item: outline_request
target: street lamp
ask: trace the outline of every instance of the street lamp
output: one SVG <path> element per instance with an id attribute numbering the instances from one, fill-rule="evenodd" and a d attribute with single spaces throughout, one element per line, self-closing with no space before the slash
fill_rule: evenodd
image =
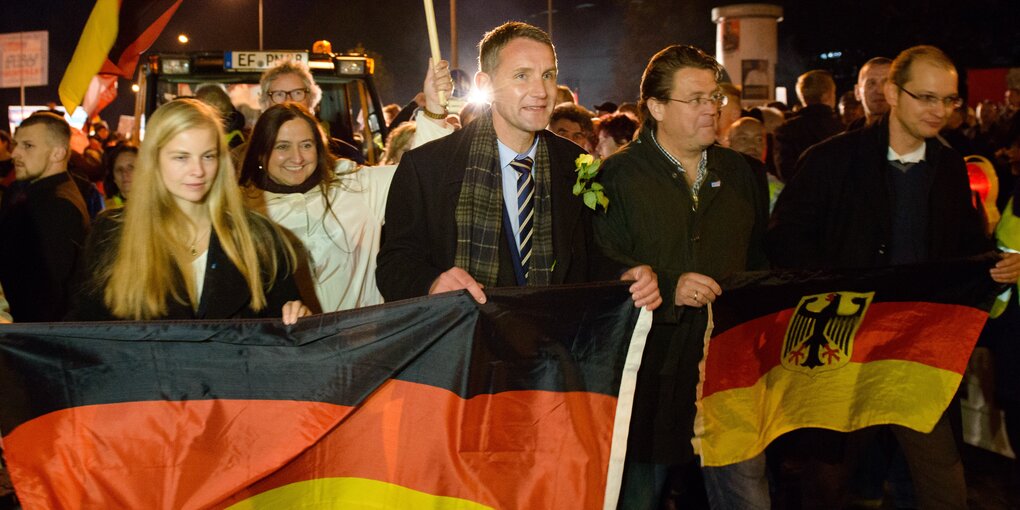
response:
<path id="1" fill-rule="evenodd" d="M 186 34 L 182 33 L 177 36 L 177 40 L 178 40 L 180 44 L 186 44 L 188 43 L 190 39 L 189 38 Z"/>

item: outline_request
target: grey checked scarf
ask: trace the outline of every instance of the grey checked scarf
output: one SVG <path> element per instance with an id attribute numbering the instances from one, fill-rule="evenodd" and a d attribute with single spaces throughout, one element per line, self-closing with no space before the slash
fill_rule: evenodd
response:
<path id="1" fill-rule="evenodd" d="M 503 200 L 502 179 L 497 141 L 490 113 L 475 120 L 471 125 L 475 129 L 470 145 L 467 165 L 455 214 L 457 226 L 457 244 L 455 265 L 464 269 L 487 288 L 496 286 L 499 267 L 499 245 L 502 228 Z M 551 268 L 553 263 L 550 159 L 545 141 L 540 138 L 536 151 L 535 163 L 532 171 L 535 187 L 532 251 L 527 284 L 531 286 L 548 285 L 551 281 Z"/>

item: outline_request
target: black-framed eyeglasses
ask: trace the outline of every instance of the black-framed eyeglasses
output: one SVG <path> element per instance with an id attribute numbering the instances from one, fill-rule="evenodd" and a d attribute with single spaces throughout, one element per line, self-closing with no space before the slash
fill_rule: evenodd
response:
<path id="1" fill-rule="evenodd" d="M 958 96 L 950 96 L 942 98 L 929 94 L 915 94 L 909 91 L 899 84 L 895 84 L 898 88 L 909 96 L 929 107 L 934 107 L 940 105 L 946 108 L 953 108 L 953 109 L 961 107 L 963 103 L 963 99 Z"/>
<path id="2" fill-rule="evenodd" d="M 299 102 L 303 101 L 309 92 L 309 88 L 300 88 L 287 91 L 279 90 L 267 92 L 272 101 L 277 104 L 282 103 L 288 100 Z"/>
<path id="3" fill-rule="evenodd" d="M 704 106 L 712 104 L 718 107 L 721 107 L 727 105 L 729 100 L 727 95 L 718 93 L 707 97 L 703 96 L 694 98 L 689 100 L 684 100 L 666 97 L 664 99 L 685 104 L 692 104 L 696 106 Z"/>

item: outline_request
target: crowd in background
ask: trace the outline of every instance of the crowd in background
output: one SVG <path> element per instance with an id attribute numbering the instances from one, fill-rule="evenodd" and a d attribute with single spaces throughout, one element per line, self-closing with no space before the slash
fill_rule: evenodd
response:
<path id="1" fill-rule="evenodd" d="M 149 119 L 145 142 L 130 141 L 96 117 L 81 131 L 71 130 L 58 111 L 36 113 L 13 134 L 0 133 L 0 322 L 119 319 L 281 317 L 288 323 L 308 314 L 351 309 L 385 302 L 375 277 L 389 201 L 408 199 L 390 192 L 400 165 L 413 148 L 470 128 L 492 116 L 487 105 L 461 102 L 455 110 L 440 103 L 441 94 L 464 97 L 471 80 L 442 62 L 430 66 L 421 93 L 403 107 L 392 103 L 383 108 L 389 131 L 380 167 L 367 167 L 357 141 L 332 140 L 314 116 L 321 93 L 307 68 L 288 61 L 266 72 L 261 83 L 262 113 L 249 129 L 221 83 L 197 86 L 194 97 L 170 102 Z M 673 101 L 711 107 L 712 129 L 706 147 L 693 154 L 751 171 L 730 179 L 746 181 L 747 195 L 762 203 L 762 215 L 734 207 L 711 219 L 727 235 L 728 251 L 745 250 L 738 259 L 724 261 L 727 271 L 766 268 L 764 230 L 786 187 L 800 196 L 810 179 L 811 155 L 819 157 L 834 137 L 889 124 L 893 60 L 880 57 L 866 61 L 852 90 L 840 92 L 828 71 L 811 70 L 798 77 L 795 103 L 744 104 L 739 86 L 711 81 L 711 97 Z M 1020 213 L 1020 84 L 1009 84 L 1001 102 L 986 100 L 969 107 L 965 97 L 910 93 L 901 79 L 894 85 L 920 103 L 947 109 L 934 139 L 973 164 L 970 197 L 990 243 L 997 222 Z M 661 141 L 654 132 L 673 128 L 653 95 L 619 105 L 606 101 L 586 109 L 568 87 L 558 86 L 546 130 L 576 144 L 575 150 L 606 160 L 609 183 L 616 190 L 650 177 L 634 169 L 642 166 Z M 1018 388 L 1017 306 L 1015 298 L 1002 316 L 990 322 L 975 356 L 974 368 L 997 377 L 988 399 L 1004 407 L 1014 423 L 1020 399 Z M 604 240 L 626 237 L 631 247 L 664 234 L 660 230 L 617 232 L 626 221 L 612 207 L 605 219 L 595 221 L 595 234 L 610 258 L 638 260 L 663 273 L 656 264 L 633 253 L 612 253 L 622 247 Z M 720 292 L 711 280 L 686 283 L 680 273 L 658 286 L 665 302 L 699 307 Z M 673 471 L 666 490 L 682 501 L 691 473 Z M 899 454 L 893 447 L 879 463 L 893 480 Z M 773 224 L 790 212 L 792 197 L 778 208 Z M 654 207 L 665 209 L 691 197 L 679 196 Z M 690 163 L 678 157 L 678 169 L 698 167 L 697 156 Z M 1020 439 L 1012 422 L 1009 437 Z M 518 281 L 532 282 L 533 276 L 519 275 Z M 649 508 L 658 508 L 660 491 Z M 661 488 L 666 479 L 648 484 Z"/>

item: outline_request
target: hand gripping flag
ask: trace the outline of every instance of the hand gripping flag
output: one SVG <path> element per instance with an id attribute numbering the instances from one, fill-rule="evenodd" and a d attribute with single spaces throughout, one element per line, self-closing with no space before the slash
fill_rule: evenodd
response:
<path id="1" fill-rule="evenodd" d="M 304 319 L 288 329 L 275 320 L 11 325 L 0 329 L 0 426 L 11 478 L 24 508 L 268 509 L 299 508 L 455 509 L 616 508 L 635 377 L 651 315 L 634 309 L 625 285 L 611 284 L 491 291 L 486 305 L 478 305 L 465 293 L 454 293 Z"/>
<path id="2" fill-rule="evenodd" d="M 712 307 L 713 328 L 709 330 L 699 386 L 694 446 L 706 466 L 721 466 L 753 458 L 778 436 L 797 428 L 812 427 L 849 431 L 880 424 L 899 424 L 925 433 L 931 430 L 954 396 L 999 285 L 989 278 L 990 257 L 959 261 L 861 271 L 826 272 L 744 273 L 721 283 L 725 291 Z"/>

